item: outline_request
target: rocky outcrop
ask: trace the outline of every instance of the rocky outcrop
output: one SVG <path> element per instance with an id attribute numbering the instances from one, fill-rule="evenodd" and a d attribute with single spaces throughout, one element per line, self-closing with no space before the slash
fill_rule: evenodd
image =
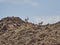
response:
<path id="1" fill-rule="evenodd" d="M 28 22 L 28 23 L 25 22 L 18 17 L 7 17 L 0 20 L 0 45 L 60 45 L 60 22 L 58 22 L 54 24 L 41 25 L 33 24 Z"/>

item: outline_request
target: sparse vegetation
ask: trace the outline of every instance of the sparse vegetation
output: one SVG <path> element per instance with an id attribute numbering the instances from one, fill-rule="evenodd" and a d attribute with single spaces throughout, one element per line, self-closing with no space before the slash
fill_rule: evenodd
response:
<path id="1" fill-rule="evenodd" d="M 25 22 L 28 22 L 29 18 L 27 18 L 29 17 L 25 18 Z"/>
<path id="2" fill-rule="evenodd" d="M 42 22 L 38 23 L 38 25 L 42 25 L 43 24 L 43 20 Z"/>
<path id="3" fill-rule="evenodd" d="M 25 21 L 21 20 L 19 17 L 7 17 L 0 20 L 0 45 L 60 45 L 60 23 L 59 22 L 54 24 L 41 25 L 44 23 L 42 22 L 37 25 L 37 24 L 33 24 L 28 22 L 29 18 L 26 18 Z M 28 22 L 28 23 L 27 23 Z M 5 24 L 5 25 L 4 24 Z M 3 30 L 3 31 L 2 31 Z"/>

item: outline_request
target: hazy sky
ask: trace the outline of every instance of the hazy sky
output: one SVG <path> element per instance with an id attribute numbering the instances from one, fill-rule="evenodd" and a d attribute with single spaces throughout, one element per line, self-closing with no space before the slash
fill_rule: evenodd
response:
<path id="1" fill-rule="evenodd" d="M 0 0 L 0 18 L 2 18 L 8 16 L 15 16 L 19 17 L 23 19 L 27 17 L 27 16 L 31 19 L 29 21 L 34 23 L 38 23 L 42 21 L 45 23 L 43 24 L 50 23 L 54 23 L 60 21 L 60 0 Z"/>

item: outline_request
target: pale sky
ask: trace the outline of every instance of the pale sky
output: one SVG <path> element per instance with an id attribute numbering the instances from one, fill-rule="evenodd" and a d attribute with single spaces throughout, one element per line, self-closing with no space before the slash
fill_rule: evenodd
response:
<path id="1" fill-rule="evenodd" d="M 54 23 L 60 21 L 60 0 L 0 0 L 0 19 L 7 16 L 16 16 L 22 18 L 23 20 L 28 16 L 29 17 L 29 21 L 34 23 L 38 23 L 42 21 L 44 22 L 44 24 L 50 23 Z"/>

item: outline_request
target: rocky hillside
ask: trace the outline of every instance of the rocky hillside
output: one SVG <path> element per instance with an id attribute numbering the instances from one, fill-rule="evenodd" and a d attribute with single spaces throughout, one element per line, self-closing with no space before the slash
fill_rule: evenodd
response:
<path id="1" fill-rule="evenodd" d="M 0 45 L 60 45 L 60 22 L 58 22 L 54 24 L 41 25 L 33 24 L 28 22 L 24 22 L 23 20 L 18 17 L 7 17 L 0 20 Z"/>

